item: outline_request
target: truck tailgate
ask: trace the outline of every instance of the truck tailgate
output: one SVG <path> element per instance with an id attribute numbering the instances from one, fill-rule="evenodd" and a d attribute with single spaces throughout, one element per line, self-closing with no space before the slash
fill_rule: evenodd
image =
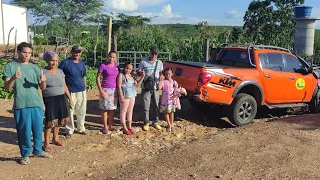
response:
<path id="1" fill-rule="evenodd" d="M 202 70 L 202 66 L 197 64 L 195 64 L 192 62 L 180 62 L 168 61 L 164 63 L 164 68 L 172 68 L 174 73 L 174 80 L 176 80 L 179 85 L 180 86 L 184 87 L 187 91 L 191 93 L 195 93 L 195 90 L 197 87 L 198 78 Z"/>

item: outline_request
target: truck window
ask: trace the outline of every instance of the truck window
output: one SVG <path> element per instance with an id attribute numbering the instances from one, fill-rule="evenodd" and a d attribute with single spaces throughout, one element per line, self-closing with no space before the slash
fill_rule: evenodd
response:
<path id="1" fill-rule="evenodd" d="M 277 53 L 262 53 L 258 55 L 261 68 L 268 69 L 276 71 L 283 71 L 285 70 L 284 61 L 282 55 L 283 54 Z"/>
<path id="2" fill-rule="evenodd" d="M 298 71 L 304 68 L 304 67 L 302 63 L 295 57 L 291 55 L 285 54 L 284 53 L 284 57 L 286 65 L 286 71 L 289 72 L 300 72 Z"/>
<path id="3" fill-rule="evenodd" d="M 219 54 L 218 60 L 213 61 L 213 63 L 225 65 L 229 66 L 233 66 L 247 68 L 253 68 L 253 67 L 250 63 L 249 56 L 247 50 L 237 49 L 223 49 Z M 251 52 L 251 58 L 253 65 L 254 63 L 253 56 Z"/>

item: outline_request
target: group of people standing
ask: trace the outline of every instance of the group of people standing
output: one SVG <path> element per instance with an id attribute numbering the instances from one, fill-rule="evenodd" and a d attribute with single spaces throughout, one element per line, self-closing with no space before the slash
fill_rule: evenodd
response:
<path id="1" fill-rule="evenodd" d="M 114 51 L 110 51 L 108 60 L 100 65 L 98 71 L 96 79 L 97 85 L 100 93 L 99 104 L 101 111 L 101 115 L 104 128 L 102 132 L 105 134 L 109 131 L 116 130 L 111 126 L 113 125 L 114 115 L 116 109 L 119 101 L 120 107 L 120 121 L 122 125 L 124 134 L 131 135 L 135 133 L 132 127 L 132 117 L 135 100 L 136 94 L 137 96 L 136 88 L 141 85 L 144 111 L 144 121 L 143 130 L 148 131 L 150 127 L 150 110 L 152 110 L 152 126 L 158 130 L 163 128 L 158 124 L 159 116 L 159 106 L 168 107 L 168 103 L 163 101 L 160 103 L 160 91 L 163 87 L 167 90 L 166 86 L 159 86 L 159 81 L 163 81 L 165 77 L 163 73 L 163 62 L 157 59 L 159 53 L 157 47 L 152 47 L 148 58 L 141 60 L 137 72 L 133 72 L 133 65 L 130 63 L 125 63 L 122 72 L 119 66 L 116 62 L 117 58 L 117 53 Z M 169 123 L 169 131 L 171 131 L 171 127 Z M 171 74 L 172 76 L 172 70 L 170 70 Z M 101 76 L 102 78 L 102 84 L 101 81 Z"/>
<path id="2" fill-rule="evenodd" d="M 49 51 L 44 54 L 43 59 L 47 62 L 47 66 L 41 70 L 38 66 L 29 62 L 33 48 L 30 44 L 23 42 L 17 46 L 18 57 L 16 61 L 9 62 L 4 68 L 3 79 L 5 82 L 5 91 L 13 88 L 14 96 L 14 102 L 13 107 L 20 151 L 22 157 L 20 163 L 26 165 L 30 163 L 30 154 L 32 146 L 31 137 L 32 135 L 34 143 L 33 154 L 36 157 L 48 158 L 52 157 L 48 152 L 52 151 L 50 144 L 50 136 L 52 128 L 53 134 L 52 144 L 59 146 L 65 146 L 59 139 L 59 127 L 65 126 L 65 134 L 67 138 L 70 138 L 76 129 L 79 134 L 86 135 L 87 133 L 84 125 L 87 105 L 86 84 L 86 66 L 80 59 L 83 49 L 78 46 L 73 46 L 71 50 L 71 57 L 64 60 L 59 64 L 59 55 L 55 52 Z M 148 131 L 150 123 L 149 110 L 153 109 L 152 124 L 154 128 L 160 130 L 163 128 L 158 124 L 159 116 L 159 106 L 161 112 L 165 113 L 165 118 L 168 123 L 167 131 L 171 131 L 173 127 L 173 121 L 175 109 L 177 107 L 177 97 L 174 92 L 178 88 L 178 84 L 172 78 L 172 69 L 167 69 L 163 70 L 163 65 L 161 61 L 157 60 L 158 50 L 155 46 L 150 49 L 150 56 L 140 62 L 138 69 L 138 73 L 133 73 L 133 65 L 129 63 L 125 64 L 122 71 L 117 63 L 117 54 L 114 50 L 108 53 L 108 60 L 100 64 L 96 77 L 96 81 L 100 94 L 99 101 L 99 105 L 103 127 L 102 133 L 106 134 L 110 131 L 114 131 L 113 122 L 115 114 L 118 104 L 120 104 L 120 120 L 124 134 L 131 135 L 135 133 L 132 127 L 132 117 L 135 100 L 137 93 L 135 88 L 141 85 L 144 111 L 144 121 L 143 130 Z M 42 133 L 44 130 L 44 143 L 42 147 Z M 75 129 L 74 118 L 76 114 L 77 126 Z M 160 90 L 162 90 L 162 98 L 160 103 Z M 153 108 L 149 108 L 152 104 Z"/>

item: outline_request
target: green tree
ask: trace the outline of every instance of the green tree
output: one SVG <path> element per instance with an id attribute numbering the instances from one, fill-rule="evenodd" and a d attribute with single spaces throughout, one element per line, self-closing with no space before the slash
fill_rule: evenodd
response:
<path id="1" fill-rule="evenodd" d="M 267 0 L 259 1 L 254 0 L 250 4 L 246 13 L 244 17 L 244 27 L 245 35 L 248 39 L 256 44 L 264 44 L 275 45 L 284 47 L 293 46 L 295 25 L 292 20 L 293 16 L 293 8 L 296 6 L 304 3 L 304 0 Z"/>
<path id="2" fill-rule="evenodd" d="M 241 27 L 233 27 L 230 33 L 229 42 L 232 43 L 244 43 L 243 30 Z"/>
<path id="3" fill-rule="evenodd" d="M 97 48 L 99 40 L 99 32 L 101 24 L 104 24 L 102 23 L 107 22 L 107 18 L 109 18 L 109 16 L 105 14 L 95 14 L 90 17 L 86 19 L 87 22 L 92 23 L 92 22 L 96 24 L 97 25 L 96 34 L 96 40 L 94 48 L 94 66 L 96 65 L 97 59 Z"/>
<path id="4" fill-rule="evenodd" d="M 122 13 L 119 13 L 117 16 L 118 20 L 115 20 L 114 23 L 113 27 L 115 31 L 121 27 L 127 29 L 131 28 L 132 27 L 141 26 L 150 22 L 151 20 L 152 19 L 140 16 L 132 16 L 126 15 Z"/>
<path id="5" fill-rule="evenodd" d="M 209 39 L 213 37 L 215 34 L 216 36 L 216 32 L 213 26 L 209 26 L 207 21 L 201 21 L 203 22 L 199 22 L 198 25 L 196 25 L 198 31 L 198 35 L 201 40 Z"/>
<path id="6" fill-rule="evenodd" d="M 117 38 L 118 30 L 119 28 L 130 29 L 134 27 L 139 27 L 143 26 L 151 21 L 151 19 L 149 18 L 144 17 L 140 16 L 132 16 L 126 15 L 122 13 L 121 13 L 117 15 L 118 20 L 115 20 L 113 24 L 113 34 L 112 32 L 114 46 L 115 48 L 113 49 L 117 50 Z"/>
<path id="7" fill-rule="evenodd" d="M 12 0 L 12 3 L 25 7 L 36 17 L 36 23 L 45 21 L 59 25 L 64 31 L 65 37 L 70 38 L 72 30 L 75 28 L 89 15 L 99 12 L 103 6 L 103 0 Z"/>

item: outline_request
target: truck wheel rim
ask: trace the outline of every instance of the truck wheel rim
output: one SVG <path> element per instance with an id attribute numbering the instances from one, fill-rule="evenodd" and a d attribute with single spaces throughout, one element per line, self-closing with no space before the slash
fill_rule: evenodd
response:
<path id="1" fill-rule="evenodd" d="M 253 109 L 251 104 L 247 102 L 243 104 L 242 105 L 239 110 L 239 117 L 242 118 L 240 119 L 244 121 L 249 120 L 247 119 L 251 116 L 252 112 L 252 108 Z"/>

